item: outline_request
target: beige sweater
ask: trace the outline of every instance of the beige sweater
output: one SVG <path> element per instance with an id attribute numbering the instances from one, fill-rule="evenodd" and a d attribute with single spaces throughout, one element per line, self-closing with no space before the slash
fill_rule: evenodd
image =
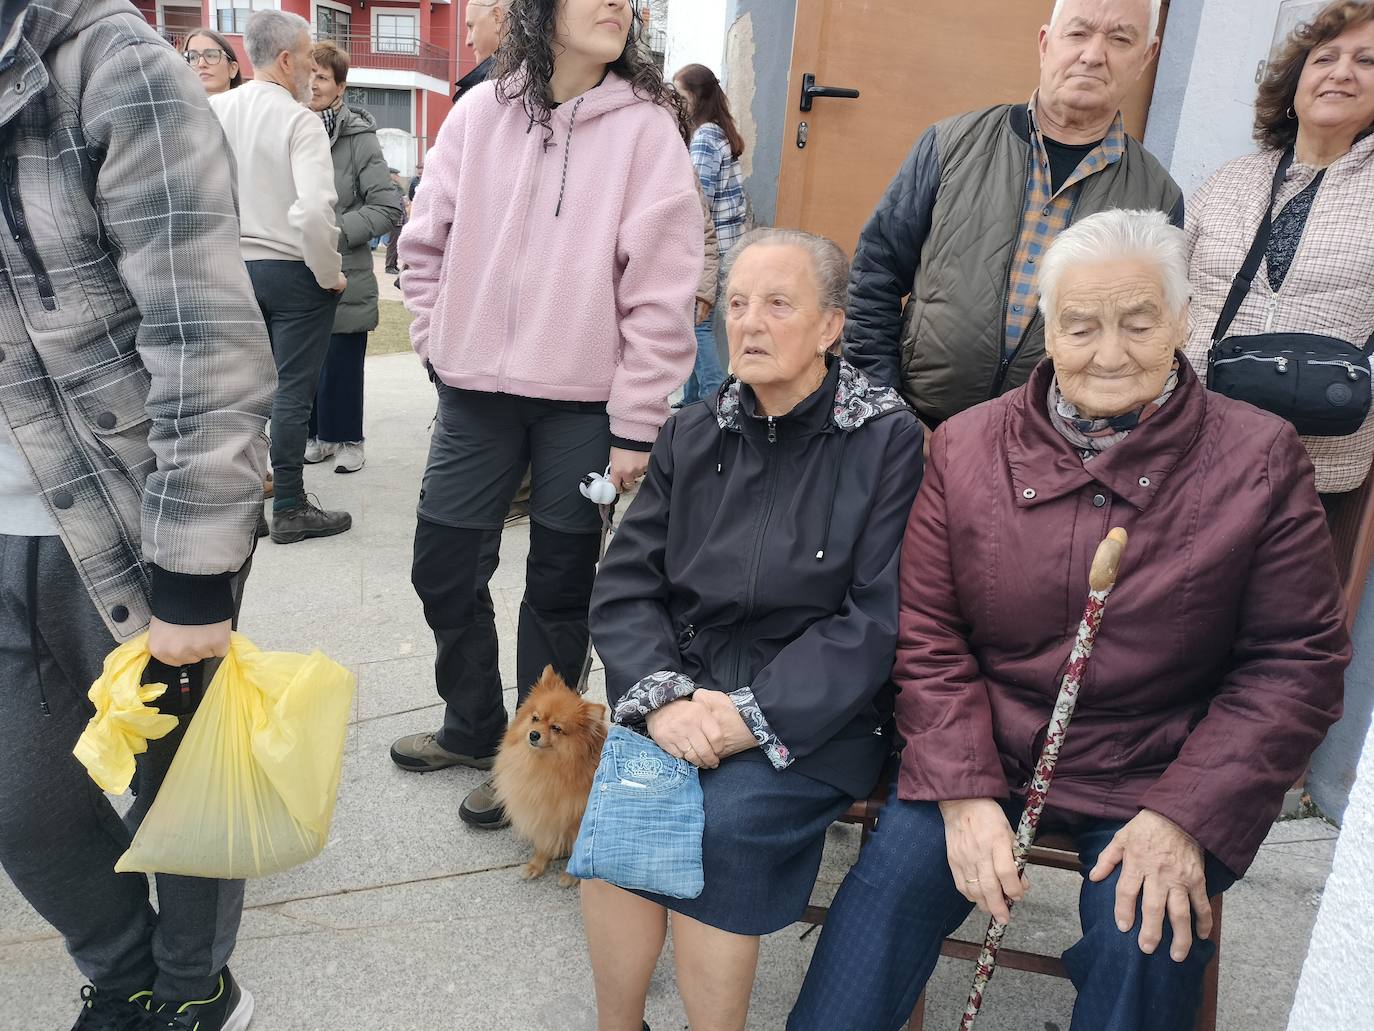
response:
<path id="1" fill-rule="evenodd" d="M 243 260 L 304 260 L 322 288 L 334 289 L 341 273 L 339 234 L 335 217 L 336 192 L 328 137 L 321 119 L 276 83 L 254 80 L 209 100 L 223 127 L 236 161 L 241 224 L 241 249 Z"/>

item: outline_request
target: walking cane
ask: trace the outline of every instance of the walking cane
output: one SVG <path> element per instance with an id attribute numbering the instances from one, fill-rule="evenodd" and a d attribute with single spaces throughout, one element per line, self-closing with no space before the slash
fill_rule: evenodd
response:
<path id="1" fill-rule="evenodd" d="M 1124 529 L 1114 528 L 1098 547 L 1090 571 L 1090 591 L 1046 736 L 1045 742 L 1027 795 L 1013 850 L 1019 876 L 1023 873 L 1042 813 L 1064 738 L 1074 712 L 1087 664 L 1096 640 L 1107 598 L 1114 586 L 1127 537 Z M 958 1030 L 971 1031 L 982 1004 L 985 990 L 995 970 L 997 955 L 1008 926 L 991 917 L 965 1009 Z M 1009 913 L 1014 903 L 1006 898 Z"/>

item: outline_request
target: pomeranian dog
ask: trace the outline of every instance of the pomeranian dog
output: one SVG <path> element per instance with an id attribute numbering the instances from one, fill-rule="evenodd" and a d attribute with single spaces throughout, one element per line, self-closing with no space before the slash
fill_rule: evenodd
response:
<path id="1" fill-rule="evenodd" d="M 606 706 L 585 701 L 549 665 L 518 710 L 504 737 L 493 768 L 495 795 L 506 811 L 516 835 L 533 845 L 534 856 L 520 871 L 524 880 L 542 876 L 551 860 L 568 856 L 578 833 L 607 732 Z M 577 880 L 565 872 L 560 875 L 559 885 L 570 888 Z"/>

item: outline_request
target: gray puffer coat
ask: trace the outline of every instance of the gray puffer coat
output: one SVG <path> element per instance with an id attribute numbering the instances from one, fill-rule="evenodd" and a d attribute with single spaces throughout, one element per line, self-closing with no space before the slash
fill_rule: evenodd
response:
<path id="1" fill-rule="evenodd" d="M 333 330 L 336 334 L 369 332 L 378 326 L 378 287 L 369 243 L 371 239 L 389 232 L 402 219 L 403 197 L 400 187 L 393 183 L 376 134 L 377 122 L 368 112 L 351 109 L 345 104 L 340 110 L 331 139 L 337 198 L 337 219 L 340 229 L 340 250 L 348 286 L 337 308 Z"/>

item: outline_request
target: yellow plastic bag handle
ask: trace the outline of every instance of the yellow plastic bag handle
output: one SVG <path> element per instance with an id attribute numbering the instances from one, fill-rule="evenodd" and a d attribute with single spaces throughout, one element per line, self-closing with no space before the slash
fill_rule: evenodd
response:
<path id="1" fill-rule="evenodd" d="M 96 711 L 72 751 L 99 787 L 108 792 L 121 795 L 128 789 L 136 767 L 135 756 L 146 751 L 148 741 L 164 737 L 177 726 L 177 718 L 160 712 L 147 704 L 159 698 L 168 688 L 165 684 L 142 684 L 141 680 L 151 657 L 146 633 L 116 648 L 104 661 L 102 673 L 89 690 L 88 696 Z"/>

